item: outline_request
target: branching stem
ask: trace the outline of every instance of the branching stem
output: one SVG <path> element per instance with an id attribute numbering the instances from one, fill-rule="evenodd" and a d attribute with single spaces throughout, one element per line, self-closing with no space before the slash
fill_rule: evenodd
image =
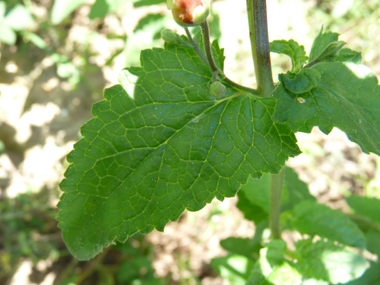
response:
<path id="1" fill-rule="evenodd" d="M 203 34 L 204 45 L 205 47 L 206 57 L 192 37 L 191 33 L 187 27 L 184 28 L 187 35 L 193 46 L 195 50 L 200 56 L 205 63 L 208 64 L 214 73 L 213 77 L 213 81 L 215 81 L 218 75 L 221 75 L 223 81 L 231 86 L 236 88 L 240 90 L 248 92 L 254 95 L 259 95 L 259 92 L 256 90 L 239 84 L 233 81 L 227 77 L 225 75 L 217 66 L 212 55 L 212 51 L 211 47 L 209 27 L 206 20 L 201 26 Z"/>

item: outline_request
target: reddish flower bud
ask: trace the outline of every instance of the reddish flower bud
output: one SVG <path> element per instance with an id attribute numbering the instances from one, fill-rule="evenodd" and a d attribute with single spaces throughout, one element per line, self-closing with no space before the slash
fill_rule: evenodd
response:
<path id="1" fill-rule="evenodd" d="M 172 10 L 173 18 L 179 25 L 184 26 L 195 26 L 199 25 L 206 20 L 209 14 L 210 8 L 209 0 L 168 0 L 167 3 L 168 8 Z"/>

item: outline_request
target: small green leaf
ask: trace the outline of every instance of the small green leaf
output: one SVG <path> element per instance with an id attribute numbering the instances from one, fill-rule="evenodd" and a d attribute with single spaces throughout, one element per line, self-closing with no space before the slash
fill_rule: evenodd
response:
<path id="1" fill-rule="evenodd" d="M 60 210 L 58 218 L 64 239 L 70 251 L 80 259 L 92 258 L 115 239 L 121 242 L 136 233 L 147 234 L 155 228 L 162 231 L 168 222 L 177 220 L 185 209 L 196 211 L 201 209 L 215 198 L 222 200 L 226 197 L 233 197 L 250 176 L 258 178 L 264 173 L 278 173 L 288 158 L 299 154 L 294 134 L 287 126 L 273 123 L 271 119 L 276 102 L 274 98 L 257 99 L 248 93 L 243 93 L 228 86 L 223 100 L 216 100 L 210 95 L 209 86 L 213 73 L 193 49 L 166 44 L 164 49 L 157 48 L 141 51 L 141 67 L 127 68 L 120 75 L 120 84 L 107 89 L 104 100 L 94 104 L 92 111 L 94 117 L 81 128 L 82 138 L 67 157 L 70 164 L 60 185 L 64 193 L 58 206 Z M 223 55 L 219 49 L 215 55 Z"/>
<path id="2" fill-rule="evenodd" d="M 372 152 L 380 155 L 380 111 L 380 88 L 376 77 L 364 66 L 351 63 L 345 63 L 334 62 L 330 63 L 318 63 L 311 68 L 320 72 L 322 76 L 318 86 L 306 93 L 300 94 L 305 101 L 303 104 L 297 101 L 297 94 L 291 92 L 281 83 L 274 92 L 274 96 L 278 99 L 273 119 L 278 122 L 285 123 L 295 131 L 310 132 L 314 126 L 318 126 L 323 132 L 327 134 L 331 131 L 333 127 L 337 127 L 346 133 L 350 140 L 357 143 L 362 149 L 366 153 Z"/>
<path id="3" fill-rule="evenodd" d="M 260 249 L 260 257 L 259 259 L 253 268 L 251 274 L 247 283 L 247 285 L 269 285 L 273 284 L 278 285 L 298 285 L 302 283 L 302 276 L 295 267 L 291 265 L 285 260 L 284 255 L 286 248 L 286 243 L 282 240 L 274 240 L 267 245 L 267 248 Z"/>
<path id="4" fill-rule="evenodd" d="M 347 48 L 343 48 L 339 53 L 335 61 L 340 62 L 352 62 L 358 64 L 359 64 L 362 62 L 362 58 L 361 53 L 357 52 Z"/>
<path id="5" fill-rule="evenodd" d="M 225 279 L 231 282 L 231 284 L 238 285 L 245 285 L 254 264 L 252 260 L 244 256 L 240 255 L 230 255 L 223 257 L 215 258 L 211 260 L 211 265 L 218 274 Z"/>
<path id="6" fill-rule="evenodd" d="M 365 272 L 369 264 L 361 255 L 352 251 L 348 250 L 343 247 L 335 245 L 333 241 L 323 241 L 321 240 L 314 243 L 310 238 L 306 240 L 301 240 L 295 244 L 296 248 L 295 253 L 297 257 L 297 261 L 296 266 L 305 277 L 331 282 L 331 284 L 341 283 L 345 283 L 358 278 Z"/>
<path id="7" fill-rule="evenodd" d="M 307 68 L 309 69 L 302 69 L 299 73 L 295 74 L 296 73 L 287 72 L 287 74 L 279 74 L 279 78 L 280 82 L 282 82 L 286 89 L 295 94 L 299 94 L 311 91 L 314 88 L 318 85 L 321 79 L 321 73 L 316 70 Z"/>
<path id="8" fill-rule="evenodd" d="M 308 58 L 305 51 L 304 46 L 300 45 L 296 42 L 293 40 L 285 41 L 287 40 L 276 40 L 270 43 L 270 51 L 275 53 L 288 55 L 291 59 L 292 63 L 292 71 L 293 73 L 297 73 L 301 71 L 302 66 L 306 63 Z"/>
<path id="9" fill-rule="evenodd" d="M 353 51 L 347 48 L 342 49 L 344 42 L 339 42 L 338 40 L 339 34 L 330 32 L 323 33 L 323 26 L 321 31 L 314 41 L 312 48 L 310 52 L 309 63 L 315 62 L 327 61 L 346 62 L 361 63 L 361 55 L 359 52 Z"/>
<path id="10" fill-rule="evenodd" d="M 315 235 L 337 241 L 343 244 L 356 247 L 363 249 L 365 248 L 366 241 L 363 232 L 358 227 L 358 226 L 342 213 L 337 210 L 334 210 L 324 205 L 319 204 L 312 201 L 303 201 L 294 208 L 295 219 L 294 224 L 295 228 L 303 234 Z"/>
<path id="11" fill-rule="evenodd" d="M 339 34 L 338 33 L 328 32 L 324 33 L 323 31 L 323 27 L 322 27 L 319 34 L 318 35 L 315 39 L 311 48 L 309 56 L 309 62 L 310 62 L 316 59 L 327 47 L 327 46 L 333 42 L 338 41 Z"/>
<path id="12" fill-rule="evenodd" d="M 349 205 L 355 212 L 356 213 L 367 217 L 373 220 L 373 221 L 380 222 L 380 200 L 375 198 L 371 198 L 358 196 L 351 196 L 347 198 L 346 199 L 346 200 Z"/>
<path id="13" fill-rule="evenodd" d="M 60 23 L 76 9 L 85 3 L 85 0 L 55 0 L 52 9 L 51 16 L 51 20 L 52 24 L 56 25 Z"/>
<path id="14" fill-rule="evenodd" d="M 101 18 L 105 17 L 107 13 L 116 11 L 118 7 L 122 4 L 122 0 L 96 0 L 96 1 L 91 7 L 91 9 L 89 17 L 90 19 Z"/>
<path id="15" fill-rule="evenodd" d="M 331 62 L 336 61 L 341 50 L 346 43 L 342 41 L 334 41 L 327 46 L 314 60 L 309 63 L 306 67 L 309 67 L 317 63 L 322 62 Z"/>

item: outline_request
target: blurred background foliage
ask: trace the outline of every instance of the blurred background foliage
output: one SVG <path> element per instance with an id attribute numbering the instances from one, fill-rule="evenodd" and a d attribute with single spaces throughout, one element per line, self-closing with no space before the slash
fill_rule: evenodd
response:
<path id="1" fill-rule="evenodd" d="M 248 246 L 255 253 L 260 247 L 252 241 L 255 231 L 254 224 L 246 219 L 236 207 L 236 198 L 210 204 L 201 212 L 184 214 L 177 223 L 168 224 L 164 233 L 153 232 L 145 238 L 137 235 L 123 244 L 116 244 L 91 261 L 81 263 L 70 255 L 62 241 L 55 217 L 57 213 L 55 206 L 60 196 L 58 185 L 67 166 L 65 156 L 80 137 L 79 127 L 91 117 L 91 105 L 102 98 L 104 88 L 117 83 L 118 73 L 124 66 L 139 65 L 139 54 L 141 49 L 164 46 L 159 34 L 163 28 L 171 28 L 180 33 L 184 32 L 174 24 L 163 0 L 0 0 L 0 284 L 12 285 L 89 284 L 238 284 L 248 272 L 243 271 L 230 277 L 225 276 L 235 271 L 222 270 L 225 264 L 236 264 L 248 270 L 253 265 L 240 256 Z M 313 40 L 323 25 L 325 29 L 339 32 L 350 48 L 363 52 L 363 62 L 380 77 L 380 5 L 378 0 L 268 0 L 270 39 L 295 39 L 309 49 Z M 319 201 L 339 209 L 345 209 L 344 196 L 352 194 L 380 198 L 380 161 L 378 157 L 362 154 L 357 146 L 349 142 L 343 134 L 336 129 L 328 138 L 316 130 L 311 135 L 297 134 L 303 154 L 289 162 L 297 171 L 302 179 L 308 182 L 310 191 Z M 210 24 L 213 37 L 219 40 L 226 53 L 226 74 L 240 83 L 254 86 L 255 82 L 251 60 L 244 1 L 214 0 Z M 275 78 L 291 66 L 286 57 L 273 54 L 272 61 Z M 221 280 L 217 272 L 226 278 Z M 256 236 L 262 229 L 257 227 Z M 230 255 L 220 257 L 228 251 Z"/>

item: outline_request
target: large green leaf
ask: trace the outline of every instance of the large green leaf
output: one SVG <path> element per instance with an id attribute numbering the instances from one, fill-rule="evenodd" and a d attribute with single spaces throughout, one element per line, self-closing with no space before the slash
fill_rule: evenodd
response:
<path id="1" fill-rule="evenodd" d="M 295 256 L 297 260 L 296 266 L 305 277 L 331 282 L 331 284 L 341 283 L 345 283 L 358 278 L 365 272 L 369 264 L 360 254 L 336 245 L 331 241 L 326 242 L 321 240 L 313 243 L 311 239 L 306 240 L 301 240 L 295 244 L 296 247 Z"/>
<path id="2" fill-rule="evenodd" d="M 380 155 L 380 87 L 376 78 L 365 66 L 352 63 L 329 62 L 316 64 L 312 68 L 321 73 L 321 79 L 317 86 L 309 92 L 300 94 L 296 94 L 290 91 L 282 83 L 275 89 L 274 96 L 278 99 L 273 119 L 278 122 L 285 123 L 295 131 L 310 132 L 314 126 L 318 126 L 323 132 L 327 134 L 331 131 L 333 127 L 337 127 L 346 133 L 350 140 L 357 143 L 362 149 L 366 153 L 372 152 Z"/>
<path id="3" fill-rule="evenodd" d="M 312 201 L 304 201 L 297 205 L 294 209 L 295 218 L 294 225 L 296 229 L 305 234 L 315 235 L 337 241 L 344 244 L 364 249 L 366 241 L 363 232 L 358 227 L 358 226 L 342 213 L 337 210 L 334 210 L 324 205 L 319 204 Z"/>
<path id="4" fill-rule="evenodd" d="M 346 200 L 350 207 L 358 214 L 363 215 L 373 220 L 373 221 L 380 222 L 380 200 L 375 198 L 364 197 L 356 196 L 351 196 L 347 198 L 346 199 Z"/>
<path id="5" fill-rule="evenodd" d="M 286 125 L 276 124 L 271 119 L 275 105 L 274 98 L 258 99 L 247 93 L 242 93 L 229 87 L 225 95 L 218 100 L 210 95 L 209 86 L 213 73 L 192 48 L 165 45 L 165 49 L 144 50 L 141 55 L 141 67 L 128 68 L 120 74 L 120 84 L 105 90 L 105 100 L 94 104 L 92 111 L 94 117 L 81 128 L 82 138 L 67 157 L 70 165 L 60 186 L 64 193 L 58 206 L 60 210 L 58 218 L 63 237 L 70 251 L 80 259 L 92 258 L 115 239 L 122 242 L 135 233 L 147 234 L 154 229 L 163 230 L 168 221 L 176 221 L 185 209 L 197 212 L 216 197 L 220 200 L 234 196 L 242 184 L 246 183 L 249 176 L 259 178 L 263 172 L 278 173 L 288 158 L 299 153 L 294 134 Z"/>

